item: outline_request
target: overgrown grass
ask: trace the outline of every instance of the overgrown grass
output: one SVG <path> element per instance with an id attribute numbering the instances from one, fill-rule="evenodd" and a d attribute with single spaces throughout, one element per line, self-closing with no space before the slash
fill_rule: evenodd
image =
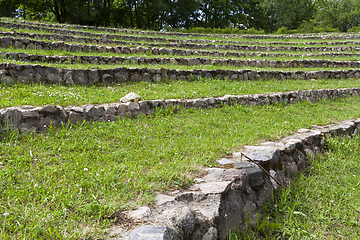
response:
<path id="1" fill-rule="evenodd" d="M 0 177 L 1 181 L 0 202 L 1 223 L 0 235 L 2 239 L 81 239 L 91 236 L 96 237 L 104 234 L 104 230 L 111 225 L 109 217 L 116 211 L 150 203 L 153 199 L 154 191 L 167 191 L 171 189 L 188 186 L 194 177 L 199 175 L 203 166 L 214 166 L 213 161 L 245 144 L 255 144 L 262 139 L 276 139 L 300 128 L 307 128 L 314 124 L 323 125 L 343 119 L 356 118 L 360 116 L 360 98 L 348 98 L 314 103 L 305 102 L 300 104 L 254 107 L 235 106 L 209 110 L 184 110 L 174 115 L 169 112 L 163 112 L 149 118 L 142 117 L 136 120 L 126 119 L 109 123 L 85 123 L 80 128 L 68 127 L 61 129 L 53 129 L 43 135 L 7 135 L 0 141 Z"/>
<path id="2" fill-rule="evenodd" d="M 266 216 L 255 229 L 254 233 L 247 230 L 237 235 L 232 235 L 232 239 L 347 239 L 360 239 L 360 220 L 359 216 L 360 212 L 360 171 L 359 167 L 360 157 L 360 137 L 352 139 L 343 138 L 337 139 L 327 139 L 329 144 L 328 151 L 325 155 L 312 162 L 310 167 L 305 174 L 299 177 L 288 190 L 283 191 L 268 204 L 264 209 Z"/>
<path id="3" fill-rule="evenodd" d="M 96 104 L 116 102 L 122 97 L 130 92 L 135 92 L 139 94 L 143 100 L 160 99 L 185 99 L 207 97 L 219 97 L 227 94 L 232 95 L 258 94 L 262 93 L 290 91 L 300 89 L 304 90 L 313 89 L 347 88 L 360 86 L 360 80 L 356 79 L 323 79 L 314 81 L 306 80 L 286 80 L 282 81 L 278 80 L 239 81 L 212 79 L 202 79 L 190 82 L 186 81 L 169 81 L 162 83 L 139 82 L 137 83 L 127 83 L 105 86 L 88 86 L 74 85 L 70 87 L 61 85 L 29 84 L 17 84 L 10 86 L 0 85 L 0 108 L 25 105 L 40 106 L 51 104 L 65 106 L 73 105 Z"/>

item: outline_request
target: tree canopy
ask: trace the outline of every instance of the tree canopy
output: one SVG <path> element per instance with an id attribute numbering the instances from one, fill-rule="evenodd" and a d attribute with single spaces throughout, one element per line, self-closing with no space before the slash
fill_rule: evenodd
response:
<path id="1" fill-rule="evenodd" d="M 73 0 L 69 1 L 63 0 L 0 0 L 2 7 L 1 16 L 26 19 L 56 21 L 60 23 L 82 24 L 86 25 L 124 27 L 132 28 L 160 30 L 167 27 L 188 29 L 193 27 L 216 28 L 263 29 L 268 32 L 272 32 L 284 26 L 289 30 L 298 28 L 306 24 L 313 24 L 314 26 L 335 28 L 345 32 L 350 28 L 359 26 L 360 16 L 360 1 L 356 0 Z"/>

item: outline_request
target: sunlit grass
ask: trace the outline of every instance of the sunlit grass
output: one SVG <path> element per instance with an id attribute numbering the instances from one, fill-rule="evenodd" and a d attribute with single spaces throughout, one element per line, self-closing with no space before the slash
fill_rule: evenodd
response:
<path id="1" fill-rule="evenodd" d="M 116 211 L 150 203 L 153 199 L 155 191 L 164 191 L 189 185 L 194 177 L 202 173 L 202 166 L 213 166 L 215 160 L 245 144 L 256 144 L 261 139 L 272 140 L 289 134 L 296 129 L 327 124 L 343 119 L 356 118 L 360 116 L 360 98 L 350 98 L 314 103 L 304 103 L 285 106 L 274 106 L 252 107 L 237 106 L 208 110 L 185 110 L 175 114 L 161 113 L 149 118 L 142 117 L 136 120 L 126 119 L 109 123 L 85 123 L 81 128 L 57 129 L 41 135 L 9 135 L 0 142 L 0 171 L 1 197 L 0 209 L 2 225 L 0 235 L 4 239 L 76 239 L 100 236 L 102 229 L 110 226 L 108 217 Z M 5 219 L 3 213 L 9 214 Z"/>
<path id="2" fill-rule="evenodd" d="M 118 102 L 120 98 L 130 92 L 135 92 L 139 94 L 143 100 L 160 99 L 185 99 L 207 97 L 219 97 L 227 94 L 233 95 L 256 94 L 274 92 L 282 92 L 300 89 L 304 90 L 313 89 L 347 88 L 360 86 L 360 80 L 350 79 L 323 79 L 314 81 L 306 80 L 282 80 L 237 81 L 213 79 L 203 79 L 196 81 L 170 81 L 163 83 L 140 82 L 136 83 L 127 83 L 105 86 L 86 86 L 74 85 L 70 87 L 59 85 L 33 84 L 17 84 L 10 86 L 0 85 L 0 108 L 25 105 L 40 106 L 48 104 L 66 106 L 73 105 L 96 104 Z"/>

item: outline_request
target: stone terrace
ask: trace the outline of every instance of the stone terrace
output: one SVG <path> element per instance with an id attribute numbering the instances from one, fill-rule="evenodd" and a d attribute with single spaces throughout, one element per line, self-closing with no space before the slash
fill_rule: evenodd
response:
<path id="1" fill-rule="evenodd" d="M 214 35 L 171 33 L 40 23 L 2 19 L 0 37 L 0 82 L 4 85 L 10 85 L 17 82 L 25 84 L 42 83 L 46 84 L 77 85 L 106 85 L 138 82 L 195 81 L 213 78 L 237 81 L 258 81 L 268 79 L 286 80 L 347 79 L 360 79 L 360 61 L 352 59 L 334 61 L 332 57 L 358 58 L 360 49 L 360 35 L 346 34 L 259 35 Z M 360 120 L 356 119 L 322 127 L 317 126 L 312 129 L 302 129 L 293 135 L 274 142 L 266 142 L 258 146 L 244 146 L 241 151 L 216 161 L 217 167 L 206 169 L 207 174 L 196 179 L 196 183 L 187 191 L 156 195 L 156 204 L 151 208 L 146 206 L 121 213 L 136 224 L 128 229 L 113 227 L 108 239 L 196 239 L 209 240 L 226 239 L 230 230 L 245 228 L 245 218 L 250 217 L 250 225 L 255 224 L 260 207 L 271 197 L 271 193 L 290 181 L 307 166 L 307 162 L 324 151 L 326 136 L 357 136 Z M 245 95 L 230 95 L 190 99 L 157 99 L 143 100 L 134 94 L 119 102 L 76 106 L 62 106 L 46 104 L 42 106 L 10 106 L 0 109 L 0 132 L 18 131 L 22 134 L 47 132 L 49 127 L 58 127 L 68 124 L 79 124 L 85 121 L 115 121 L 125 118 L 135 118 L 141 115 L 150 115 L 162 109 L 209 109 L 237 105 L 252 106 L 282 104 L 296 104 L 304 101 L 315 102 L 360 95 L 360 88 L 354 88 L 303 90 L 294 89 L 288 92 Z M 244 154 L 255 160 L 248 162 Z M 300 59 L 283 60 L 283 57 Z"/>

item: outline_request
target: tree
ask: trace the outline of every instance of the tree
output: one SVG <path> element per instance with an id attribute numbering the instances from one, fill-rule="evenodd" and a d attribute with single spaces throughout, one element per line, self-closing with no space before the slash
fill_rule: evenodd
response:
<path id="1" fill-rule="evenodd" d="M 167 7 L 162 17 L 164 23 L 169 26 L 173 28 L 188 28 L 196 26 L 198 21 L 200 1 L 198 0 L 164 0 L 164 5 Z"/>
<path id="2" fill-rule="evenodd" d="M 321 0 L 316 2 L 318 8 L 317 13 L 315 19 L 315 24 L 324 27 L 329 27 L 336 28 L 344 32 L 347 32 L 347 30 L 354 26 L 358 26 L 360 23 L 360 1 L 356 0 Z"/>
<path id="3" fill-rule="evenodd" d="M 313 0 L 261 0 L 260 5 L 267 17 L 267 24 L 271 31 L 275 30 L 282 27 L 286 27 L 289 29 L 295 29 L 299 27 L 301 23 L 308 21 L 314 16 L 315 10 L 315 6 Z"/>

